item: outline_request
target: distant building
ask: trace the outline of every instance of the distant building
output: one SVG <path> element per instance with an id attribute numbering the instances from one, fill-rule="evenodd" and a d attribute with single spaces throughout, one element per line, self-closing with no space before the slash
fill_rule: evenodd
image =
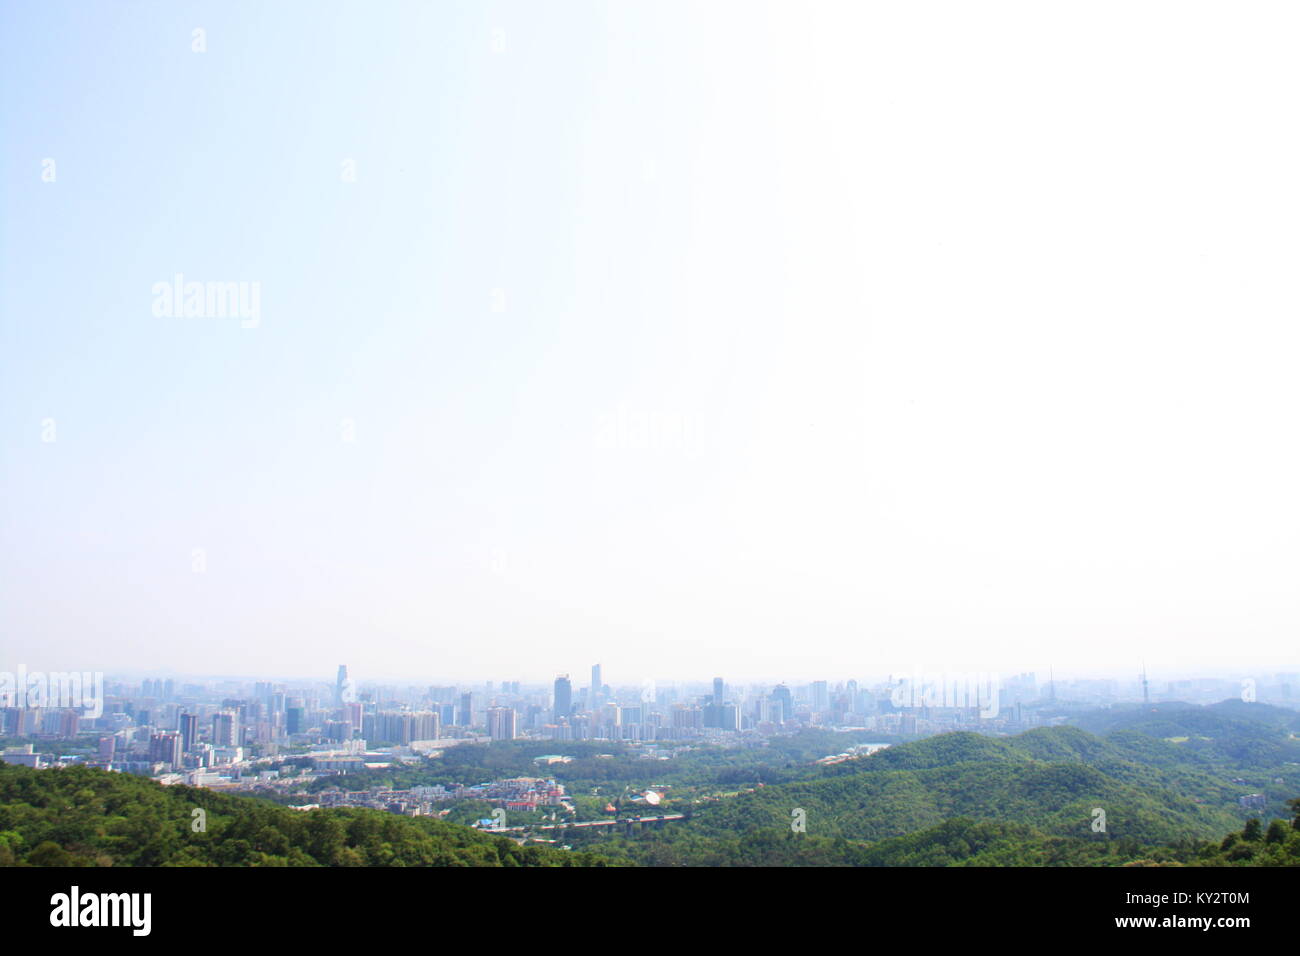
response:
<path id="1" fill-rule="evenodd" d="M 490 707 L 487 712 L 488 729 L 490 737 L 494 740 L 513 740 L 516 736 L 516 713 L 512 707 Z"/>
<path id="2" fill-rule="evenodd" d="M 182 748 L 182 753 L 190 753 L 198 740 L 198 714 L 182 713 L 179 716 L 179 731 L 181 736 Z"/>
<path id="3" fill-rule="evenodd" d="M 561 675 L 555 679 L 554 688 L 553 718 L 557 721 L 561 718 L 570 716 L 572 712 L 572 683 L 567 675 Z"/>
<path id="4" fill-rule="evenodd" d="M 828 684 L 825 680 L 813 682 L 811 686 L 811 705 L 814 710 L 819 711 L 823 711 L 829 709 L 830 702 Z"/>
<path id="5" fill-rule="evenodd" d="M 237 714 L 231 711 L 223 711 L 213 715 L 212 730 L 212 744 L 217 747 L 234 747 L 239 745 L 239 724 Z"/>
<path id="6" fill-rule="evenodd" d="M 789 688 L 782 684 L 773 689 L 772 696 L 773 700 L 777 702 L 779 709 L 775 719 L 780 722 L 788 722 L 793 719 L 794 712 L 793 699 Z"/>
<path id="7" fill-rule="evenodd" d="M 149 757 L 151 761 L 165 764 L 173 768 L 179 767 L 182 762 L 182 741 L 180 732 L 169 731 L 153 734 L 150 741 Z"/>
<path id="8" fill-rule="evenodd" d="M 431 711 L 384 711 L 363 718 L 363 736 L 369 739 L 405 746 L 415 741 L 438 739 L 441 732 L 439 714 Z"/>

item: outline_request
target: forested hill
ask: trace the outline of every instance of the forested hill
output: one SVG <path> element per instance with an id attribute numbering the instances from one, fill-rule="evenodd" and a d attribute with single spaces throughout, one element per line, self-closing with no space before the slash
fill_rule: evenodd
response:
<path id="1" fill-rule="evenodd" d="M 356 809 L 298 811 L 260 799 L 180 786 L 168 788 L 143 778 L 82 767 L 37 770 L 0 763 L 0 865 L 570 866 L 633 863 L 656 865 L 1127 865 L 1135 864 L 1300 865 L 1300 804 L 1286 800 L 1300 780 L 1294 762 L 1250 770 L 1231 762 L 1216 729 L 1243 718 L 1233 713 L 1192 714 L 1141 714 L 1101 738 L 1075 726 L 1040 729 L 1006 739 L 954 732 L 899 745 L 830 767 L 809 762 L 786 766 L 737 792 L 712 786 L 669 788 L 669 806 L 686 817 L 667 826 L 627 834 L 569 828 L 555 834 L 584 853 L 530 846 L 448 822 Z M 473 773 L 488 759 L 528 760 L 516 746 L 465 748 Z M 1177 729 L 1201 729 L 1214 748 L 1188 747 L 1189 735 L 1153 736 L 1144 731 L 1174 716 Z M 1293 743 L 1286 728 L 1268 727 L 1273 715 L 1265 716 L 1253 757 Z M 1262 812 L 1241 808 L 1238 798 L 1259 788 L 1268 802 Z M 601 764 L 618 786 L 623 765 L 613 758 Z M 191 828 L 196 808 L 206 812 L 205 831 Z M 444 775 L 448 768 L 432 764 L 409 772 Z M 667 774 L 666 768 L 636 768 L 626 772 Z"/>
<path id="2" fill-rule="evenodd" d="M 1083 715 L 1075 720 L 1079 727 L 1099 734 L 1136 733 L 1177 744 L 1187 759 L 1200 759 L 1203 764 L 1252 768 L 1267 768 L 1300 763 L 1300 713 L 1256 702 L 1248 703 L 1238 700 L 1229 700 L 1203 707 L 1179 703 L 1164 703 L 1143 707 L 1114 708 Z"/>
<path id="3" fill-rule="evenodd" d="M 1239 798 L 1255 787 L 1222 761 L 1222 752 L 1210 754 L 1128 728 L 1100 737 L 1073 726 L 1039 729 L 1006 739 L 955 732 L 915 741 L 812 773 L 806 779 L 765 786 L 697 806 L 683 825 L 601 842 L 602 852 L 650 865 L 1050 866 L 1189 865 L 1300 865 L 1300 803 L 1273 796 L 1262 819 L 1239 806 Z M 1293 765 L 1267 769 L 1286 779 L 1265 788 L 1280 792 L 1297 781 Z M 1269 822 L 1269 815 L 1295 818 Z"/>
<path id="4" fill-rule="evenodd" d="M 700 833 L 737 834 L 768 828 L 789 828 L 794 809 L 802 810 L 810 834 L 875 842 L 934 827 L 954 818 L 1022 824 L 1052 836 L 1096 838 L 1093 825 L 1099 809 L 1105 812 L 1106 837 L 1152 844 L 1191 839 L 1218 839 L 1243 823 L 1234 806 L 1240 788 L 1210 772 L 1182 762 L 1177 746 L 1138 734 L 1101 738 L 1074 727 L 1057 727 L 1001 739 L 969 733 L 946 734 L 894 747 L 862 760 L 843 763 L 830 776 L 766 787 L 700 808 L 691 823 Z"/>
<path id="5" fill-rule="evenodd" d="M 161 866 L 213 865 L 230 866 L 550 866 L 605 865 L 604 857 L 539 846 L 520 847 L 511 840 L 429 818 L 409 818 L 374 810 L 329 809 L 306 812 L 286 808 L 261 800 L 182 786 L 166 787 L 136 776 L 82 767 L 37 770 L 0 763 L 0 865 L 77 866 Z M 193 831 L 194 809 L 206 811 L 205 832 Z"/>

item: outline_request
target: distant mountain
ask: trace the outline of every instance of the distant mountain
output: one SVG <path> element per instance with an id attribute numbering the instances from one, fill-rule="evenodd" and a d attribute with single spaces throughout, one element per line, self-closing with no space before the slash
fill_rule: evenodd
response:
<path id="1" fill-rule="evenodd" d="M 956 865 L 1129 865 L 1138 864 L 1295 865 L 1300 862 L 1300 824 L 1268 818 L 1298 812 L 1285 801 L 1300 790 L 1300 764 L 1286 760 L 1295 744 L 1291 712 L 1226 702 L 1219 705 L 1096 715 L 1104 737 L 1074 726 L 1045 728 L 1006 738 L 955 732 L 897 745 L 860 759 L 825 767 L 782 750 L 766 763 L 724 762 L 728 772 L 779 771 L 773 782 L 724 793 L 704 787 L 702 803 L 679 797 L 686 818 L 665 827 L 626 834 L 575 828 L 556 834 L 586 853 L 530 846 L 447 822 L 358 809 L 299 811 L 256 798 L 178 786 L 168 788 L 143 778 L 83 767 L 37 770 L 0 763 L 0 865 L 560 866 L 632 863 L 669 866 L 794 865 L 887 866 Z M 484 763 L 531 761 L 526 747 L 480 748 L 466 751 L 464 773 L 475 778 Z M 594 760 L 613 781 L 669 772 L 630 758 Z M 701 749 L 676 770 L 683 780 L 715 780 L 712 753 Z M 1265 793 L 1265 814 L 1238 806 L 1242 794 Z"/>
<path id="2" fill-rule="evenodd" d="M 1075 719 L 1076 726 L 1100 734 L 1129 731 L 1178 744 L 1193 759 L 1208 764 L 1229 764 L 1241 767 L 1273 767 L 1300 762 L 1300 712 L 1259 703 L 1229 700 L 1203 707 L 1180 704 L 1160 704 L 1145 708 L 1114 708 L 1096 711 Z"/>
<path id="3" fill-rule="evenodd" d="M 854 840 L 878 841 L 937 826 L 953 818 L 1024 824 L 1051 836 L 1135 840 L 1148 844 L 1191 838 L 1218 838 L 1241 824 L 1241 815 L 1229 808 L 1235 796 L 1229 785 L 1191 767 L 1159 768 L 1134 760 L 1134 740 L 1109 741 L 1072 726 L 1032 731 L 1014 738 L 998 739 L 970 733 L 945 734 L 893 747 L 819 779 L 770 786 L 697 809 L 690 826 L 711 833 L 743 832 L 771 827 L 789 828 L 793 811 L 800 808 L 806 816 L 808 833 Z M 1092 830 L 1098 809 L 1105 812 L 1105 834 Z"/>

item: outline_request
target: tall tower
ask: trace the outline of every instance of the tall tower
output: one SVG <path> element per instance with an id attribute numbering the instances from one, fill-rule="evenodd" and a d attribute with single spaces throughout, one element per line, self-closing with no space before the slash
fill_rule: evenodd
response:
<path id="1" fill-rule="evenodd" d="M 591 671 L 591 682 L 590 695 L 591 709 L 594 711 L 603 701 L 603 680 L 601 664 L 597 663 L 592 666 Z"/>
<path id="2" fill-rule="evenodd" d="M 182 741 L 182 751 L 186 753 L 190 752 L 198 740 L 198 714 L 181 713 L 179 717 L 179 730 Z"/>
<path id="3" fill-rule="evenodd" d="M 715 677 L 713 681 L 712 702 L 714 706 L 721 707 L 724 695 L 724 682 L 722 677 Z"/>
<path id="4" fill-rule="evenodd" d="M 1143 661 L 1141 677 L 1141 685 L 1142 689 L 1144 706 L 1149 705 L 1149 687 L 1145 665 Z"/>
<path id="5" fill-rule="evenodd" d="M 562 717 L 569 717 L 572 712 L 572 684 L 567 674 L 558 676 L 554 683 L 554 694 L 553 717 L 557 720 Z"/>
<path id="6" fill-rule="evenodd" d="M 339 665 L 337 674 L 335 692 L 335 706 L 342 706 L 345 702 L 345 693 L 349 684 L 347 665 Z"/>
<path id="7" fill-rule="evenodd" d="M 782 683 L 774 689 L 771 696 L 777 703 L 777 721 L 786 722 L 791 720 L 794 714 L 793 699 L 790 690 Z"/>

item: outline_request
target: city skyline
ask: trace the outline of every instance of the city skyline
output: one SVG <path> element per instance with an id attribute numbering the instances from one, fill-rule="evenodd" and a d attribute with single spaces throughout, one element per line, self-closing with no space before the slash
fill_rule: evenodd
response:
<path id="1" fill-rule="evenodd" d="M 798 669 L 771 673 L 734 672 L 726 681 L 754 685 L 798 681 L 808 683 L 826 679 L 853 680 L 885 680 L 917 673 L 983 673 L 1006 676 L 1030 673 L 1048 681 L 1053 673 L 1058 680 L 1085 679 L 1130 680 L 1139 686 L 1143 679 L 1143 663 L 1139 660 L 1135 666 L 1107 668 L 1065 668 L 1052 665 L 967 669 L 915 663 L 890 669 L 877 667 L 854 671 L 841 668 L 805 672 Z M 590 681 L 572 679 L 575 668 L 555 670 L 549 674 L 512 673 L 505 678 L 496 669 L 488 668 L 465 677 L 436 671 L 399 674 L 370 673 L 352 681 L 355 686 L 420 686 L 449 681 L 467 686 L 507 680 L 526 683 L 532 686 L 552 685 L 558 677 L 568 676 L 574 689 L 590 687 Z M 182 671 L 163 668 L 120 668 L 97 671 L 109 679 L 134 680 L 145 678 L 190 678 L 206 681 L 289 681 L 334 686 L 328 674 L 314 675 L 310 672 L 210 671 Z M 1160 680 L 1211 679 L 1233 680 L 1252 676 L 1296 673 L 1297 662 L 1290 660 L 1255 668 L 1236 666 L 1210 670 L 1179 665 L 1157 668 L 1148 664 L 1146 675 L 1154 686 Z M 715 679 L 702 669 L 696 673 L 630 673 L 611 682 L 606 678 L 604 687 L 633 687 L 648 681 L 707 686 Z M 62 669 L 25 666 L 26 671 L 56 672 Z"/>

